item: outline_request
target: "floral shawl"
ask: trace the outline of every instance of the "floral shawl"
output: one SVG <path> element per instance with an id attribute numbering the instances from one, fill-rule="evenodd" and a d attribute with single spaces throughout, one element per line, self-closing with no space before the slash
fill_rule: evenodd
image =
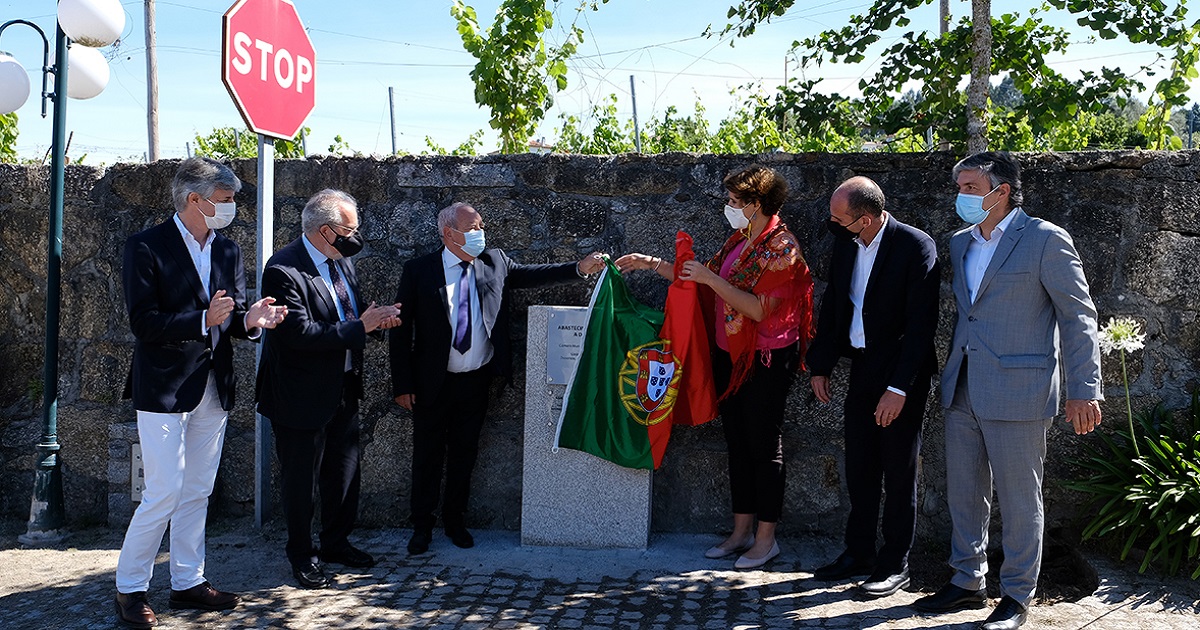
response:
<path id="1" fill-rule="evenodd" d="M 732 265 L 727 281 L 737 289 L 752 293 L 762 299 L 769 294 L 782 292 L 782 302 L 766 316 L 798 329 L 801 361 L 812 337 L 813 281 L 796 239 L 777 215 L 771 217 L 769 223 L 756 240 L 745 247 Z M 728 389 L 719 397 L 723 400 L 736 391 L 753 372 L 758 323 L 725 303 L 723 319 L 716 324 L 725 326 L 733 367 Z M 734 232 L 720 249 L 705 265 L 719 275 L 723 263 L 737 245 L 748 237 L 740 230 Z M 705 291 L 707 312 L 713 313 L 712 290 Z"/>

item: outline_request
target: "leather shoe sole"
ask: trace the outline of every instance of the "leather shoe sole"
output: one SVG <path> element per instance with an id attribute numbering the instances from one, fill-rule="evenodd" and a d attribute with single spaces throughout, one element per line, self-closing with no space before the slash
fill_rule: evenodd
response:
<path id="1" fill-rule="evenodd" d="M 314 564 L 311 564 L 306 567 L 293 567 L 293 575 L 302 588 L 311 589 L 327 588 L 331 583 L 328 576 L 324 573 L 320 567 Z"/>
<path id="2" fill-rule="evenodd" d="M 868 597 L 877 598 L 886 597 L 894 594 L 910 585 L 911 581 L 907 571 L 891 575 L 879 576 L 872 575 L 868 580 L 859 585 L 858 590 L 859 593 Z"/>
<path id="3" fill-rule="evenodd" d="M 144 610 L 136 612 L 144 616 L 140 618 L 135 618 L 127 615 L 136 613 L 127 609 L 133 607 L 134 601 L 127 601 L 125 606 L 122 603 L 122 594 L 119 594 L 114 602 L 117 616 L 120 623 L 126 627 L 138 630 L 145 630 L 159 625 L 159 622 L 153 612 L 145 601 L 144 597 L 138 601 L 144 606 Z"/>
<path id="4" fill-rule="evenodd" d="M 981 609 L 987 607 L 987 596 L 984 590 L 973 591 L 956 586 L 952 584 L 947 584 L 933 594 L 918 599 L 912 603 L 911 607 L 921 612 L 938 614 L 970 609 Z"/>
<path id="5" fill-rule="evenodd" d="M 172 590 L 169 601 L 170 609 L 189 609 L 214 611 L 234 609 L 240 601 L 240 597 L 232 593 L 221 592 L 211 586 L 207 581 L 194 587 L 181 591 Z"/>

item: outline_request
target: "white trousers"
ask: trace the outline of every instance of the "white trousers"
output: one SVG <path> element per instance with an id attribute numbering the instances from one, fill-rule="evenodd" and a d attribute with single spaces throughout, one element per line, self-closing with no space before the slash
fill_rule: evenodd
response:
<path id="1" fill-rule="evenodd" d="M 228 414 L 222 408 L 212 373 L 197 409 L 186 413 L 159 413 L 138 411 L 138 432 L 142 450 L 145 491 L 128 527 L 117 565 L 116 584 L 119 593 L 129 593 L 148 590 L 155 560 L 168 524 L 170 524 L 170 565 L 172 590 L 185 590 L 204 582 L 205 530 L 208 500 L 213 488 L 220 459 Z"/>

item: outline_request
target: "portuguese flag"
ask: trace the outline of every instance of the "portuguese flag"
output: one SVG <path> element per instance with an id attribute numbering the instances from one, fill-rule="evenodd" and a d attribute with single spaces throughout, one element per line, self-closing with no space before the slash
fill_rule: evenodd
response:
<path id="1" fill-rule="evenodd" d="M 716 394 L 712 383 L 707 336 L 702 324 L 694 325 L 701 316 L 693 282 L 676 281 L 669 291 L 666 315 L 633 299 L 618 269 L 609 261 L 592 295 L 581 353 L 566 393 L 558 425 L 556 445 L 586 452 L 628 468 L 653 469 L 660 467 L 673 424 L 699 424 L 716 417 Z M 696 378 L 688 378 L 684 360 L 696 355 Z M 681 300 L 675 297 L 677 285 L 687 285 Z M 669 337 L 673 330 L 679 338 L 677 347 Z M 691 250 L 688 236 L 687 253 Z"/>

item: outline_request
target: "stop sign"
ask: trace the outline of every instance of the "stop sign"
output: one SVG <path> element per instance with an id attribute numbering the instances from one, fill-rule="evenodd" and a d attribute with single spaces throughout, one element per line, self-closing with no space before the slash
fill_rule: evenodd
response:
<path id="1" fill-rule="evenodd" d="M 248 127 L 257 133 L 283 139 L 291 139 L 296 136 L 315 104 L 315 50 L 291 0 L 237 0 L 223 16 L 222 59 L 222 80 Z"/>

